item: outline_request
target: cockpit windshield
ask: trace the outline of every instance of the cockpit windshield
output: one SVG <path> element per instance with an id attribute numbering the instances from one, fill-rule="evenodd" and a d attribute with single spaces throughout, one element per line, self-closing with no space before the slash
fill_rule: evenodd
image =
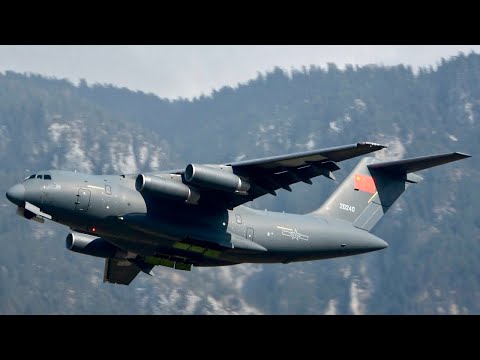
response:
<path id="1" fill-rule="evenodd" d="M 24 181 L 31 179 L 37 179 L 52 180 L 52 179 L 51 175 L 47 174 L 43 175 L 44 174 L 33 174 L 28 177 L 25 178 Z"/>

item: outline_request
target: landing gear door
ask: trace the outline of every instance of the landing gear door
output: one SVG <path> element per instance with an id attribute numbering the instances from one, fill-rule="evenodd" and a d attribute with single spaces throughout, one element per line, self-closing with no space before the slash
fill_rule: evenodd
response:
<path id="1" fill-rule="evenodd" d="M 91 193 L 90 190 L 86 189 L 80 188 L 77 195 L 77 199 L 75 203 L 76 205 L 75 209 L 80 212 L 85 212 L 88 210 L 89 206 Z"/>

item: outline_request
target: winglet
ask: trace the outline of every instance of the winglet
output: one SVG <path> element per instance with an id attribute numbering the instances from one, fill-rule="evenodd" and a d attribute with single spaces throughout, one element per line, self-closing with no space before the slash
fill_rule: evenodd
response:
<path id="1" fill-rule="evenodd" d="M 467 154 L 459 152 L 455 152 L 454 154 L 460 157 L 460 159 L 472 157 L 472 155 Z"/>
<path id="2" fill-rule="evenodd" d="M 378 149 L 373 151 L 375 151 L 380 150 L 384 148 L 387 148 L 387 146 L 376 143 L 370 142 L 360 142 L 356 144 L 358 145 L 356 146 L 365 146 L 378 147 Z"/>

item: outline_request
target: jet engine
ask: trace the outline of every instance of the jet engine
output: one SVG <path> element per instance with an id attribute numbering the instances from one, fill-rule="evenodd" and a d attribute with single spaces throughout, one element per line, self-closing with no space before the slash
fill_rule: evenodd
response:
<path id="1" fill-rule="evenodd" d="M 154 196 L 162 197 L 177 200 L 182 200 L 190 204 L 197 204 L 200 197 L 200 194 L 194 189 L 180 182 L 156 176 L 148 176 L 141 174 L 137 176 L 135 183 L 136 190 L 143 194 L 144 193 L 148 193 Z"/>
<path id="2" fill-rule="evenodd" d="M 118 248 L 112 244 L 102 238 L 76 232 L 72 232 L 67 235 L 66 240 L 66 248 L 71 251 L 88 255 L 104 258 L 113 258 Z"/>
<path id="3" fill-rule="evenodd" d="M 190 164 L 186 168 L 184 177 L 187 182 L 199 186 L 226 192 L 233 192 L 246 193 L 250 188 L 250 183 L 236 175 L 232 171 L 231 167 L 227 166 L 216 168 L 211 166 Z"/>

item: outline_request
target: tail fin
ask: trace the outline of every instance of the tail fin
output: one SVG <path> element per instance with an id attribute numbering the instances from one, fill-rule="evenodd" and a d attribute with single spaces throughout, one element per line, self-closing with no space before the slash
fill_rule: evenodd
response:
<path id="1" fill-rule="evenodd" d="M 321 207 L 310 214 L 330 216 L 351 222 L 355 227 L 370 231 L 404 191 L 409 184 L 418 182 L 423 179 L 414 172 L 470 157 L 468 154 L 454 153 L 422 157 L 386 162 L 381 162 L 371 157 L 362 158 L 353 170 Z"/>

